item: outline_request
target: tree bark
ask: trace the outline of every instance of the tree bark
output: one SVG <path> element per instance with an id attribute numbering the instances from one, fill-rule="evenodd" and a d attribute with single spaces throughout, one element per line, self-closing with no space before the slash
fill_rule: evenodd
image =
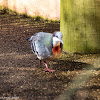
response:
<path id="1" fill-rule="evenodd" d="M 100 0 L 61 0 L 61 8 L 60 12 L 61 16 L 60 21 L 60 29 L 63 34 L 64 48 L 65 51 L 73 52 L 88 53 L 95 53 L 100 52 Z"/>

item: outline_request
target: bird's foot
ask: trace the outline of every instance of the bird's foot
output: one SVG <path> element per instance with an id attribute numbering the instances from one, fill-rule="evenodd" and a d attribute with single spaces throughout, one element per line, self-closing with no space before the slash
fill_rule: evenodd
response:
<path id="1" fill-rule="evenodd" d="M 46 68 L 45 73 L 46 71 L 50 72 L 54 72 L 56 70 L 52 70 L 48 68 Z"/>
<path id="2" fill-rule="evenodd" d="M 52 72 L 56 71 L 54 70 L 49 69 L 46 62 L 44 60 L 44 63 L 46 67 L 45 73 L 47 71 Z"/>

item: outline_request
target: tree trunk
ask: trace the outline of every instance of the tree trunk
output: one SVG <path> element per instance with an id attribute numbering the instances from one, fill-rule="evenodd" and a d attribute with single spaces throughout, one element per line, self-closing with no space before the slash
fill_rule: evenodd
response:
<path id="1" fill-rule="evenodd" d="M 64 48 L 64 50 L 71 52 L 88 53 L 95 53 L 100 52 L 100 0 L 61 0 L 61 10 L 60 29 L 63 34 Z"/>

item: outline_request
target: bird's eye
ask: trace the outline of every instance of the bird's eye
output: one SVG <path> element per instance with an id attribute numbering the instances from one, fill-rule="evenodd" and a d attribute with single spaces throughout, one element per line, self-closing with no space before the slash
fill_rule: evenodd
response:
<path id="1" fill-rule="evenodd" d="M 59 37 L 57 36 L 56 36 L 57 38 Z"/>

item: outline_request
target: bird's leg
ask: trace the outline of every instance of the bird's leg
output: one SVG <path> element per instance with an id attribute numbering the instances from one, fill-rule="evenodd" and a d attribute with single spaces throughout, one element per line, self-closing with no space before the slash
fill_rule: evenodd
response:
<path id="1" fill-rule="evenodd" d="M 47 64 L 45 60 L 44 63 L 46 67 L 46 71 L 52 72 L 56 71 L 54 70 L 49 69 Z"/>
<path id="2" fill-rule="evenodd" d="M 42 61 L 40 59 L 39 64 L 41 68 L 41 63 Z"/>

